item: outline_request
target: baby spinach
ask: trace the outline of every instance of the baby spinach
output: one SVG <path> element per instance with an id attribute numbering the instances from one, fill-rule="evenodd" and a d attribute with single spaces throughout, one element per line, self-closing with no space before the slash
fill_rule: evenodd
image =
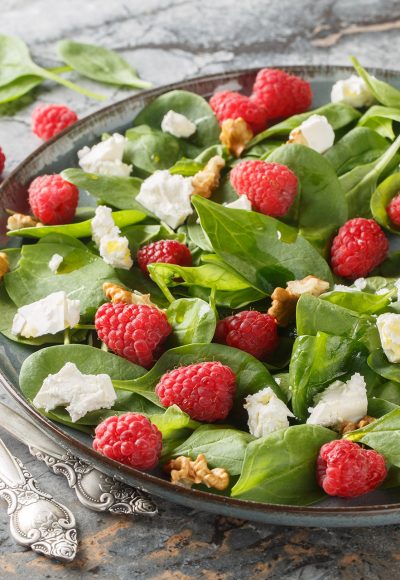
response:
<path id="1" fill-rule="evenodd" d="M 62 59 L 71 67 L 82 75 L 89 78 L 102 83 L 141 89 L 147 89 L 151 87 L 151 83 L 139 79 L 136 72 L 123 57 L 115 52 L 100 46 L 77 42 L 72 40 L 62 40 L 58 45 L 58 52 Z"/>
<path id="2" fill-rule="evenodd" d="M 197 298 L 183 298 L 174 301 L 168 308 L 166 314 L 169 322 L 172 327 L 173 332 L 169 339 L 170 346 L 178 346 L 187 345 L 195 343 L 208 343 L 212 341 L 214 336 L 216 325 L 216 316 L 213 310 L 207 302 Z"/>
<path id="3" fill-rule="evenodd" d="M 324 300 L 359 313 L 362 314 L 374 314 L 380 312 L 390 304 L 391 300 L 391 296 L 395 293 L 395 288 L 387 293 L 382 295 L 378 295 L 364 292 L 346 292 L 334 291 L 322 296 L 322 300 Z"/>
<path id="4" fill-rule="evenodd" d="M 380 400 L 384 400 L 400 407 L 400 383 L 395 381 L 389 381 L 377 386 L 374 390 L 373 394 L 373 398 L 377 397 Z"/>
<path id="5" fill-rule="evenodd" d="M 318 485 L 315 476 L 315 465 L 319 450 L 322 445 L 335 439 L 338 435 L 330 430 L 319 426 L 299 425 L 276 431 L 267 436 L 249 443 L 246 452 L 240 478 L 232 490 L 231 495 L 241 499 L 277 504 L 306 505 L 317 501 L 323 498 L 325 494 Z"/>
<path id="6" fill-rule="evenodd" d="M 400 108 L 387 107 L 376 105 L 369 108 L 359 120 L 357 125 L 361 126 L 368 127 L 378 133 L 382 136 L 392 140 L 395 138 L 395 134 L 393 130 L 393 121 L 400 122 Z"/>
<path id="7" fill-rule="evenodd" d="M 91 225 L 92 219 L 64 225 L 45 226 L 25 228 L 8 232 L 8 236 L 19 236 L 33 238 L 45 238 L 50 235 L 63 235 L 74 238 L 79 238 L 90 237 L 92 233 Z M 120 210 L 122 211 L 113 212 L 112 216 L 116 225 L 121 228 L 131 225 L 144 220 L 147 214 L 137 210 Z"/>
<path id="8" fill-rule="evenodd" d="M 363 68 L 355 57 L 352 57 L 351 60 L 354 67 L 359 76 L 364 80 L 371 92 L 378 102 L 388 107 L 400 108 L 400 91 L 391 85 L 378 79 L 371 75 Z"/>
<path id="9" fill-rule="evenodd" d="M 184 456 L 190 456 L 194 461 L 201 452 L 206 456 L 207 462 L 210 467 L 220 467 L 227 470 L 231 476 L 240 474 L 242 467 L 244 456 L 249 443 L 254 440 L 253 436 L 246 432 L 229 427 L 210 425 L 202 425 L 194 431 L 192 435 L 183 443 L 173 451 L 173 457 Z"/>
<path id="10" fill-rule="evenodd" d="M 227 291 L 215 291 L 210 289 L 195 285 L 193 285 L 187 288 L 187 295 L 200 298 L 206 301 L 210 301 L 211 293 L 212 291 L 214 294 L 216 306 L 226 308 L 231 310 L 236 309 L 243 308 L 248 305 L 262 301 L 265 297 L 265 293 L 259 291 L 249 286 L 246 288 L 241 290 Z M 266 307 L 264 303 L 262 307 Z"/>
<path id="11" fill-rule="evenodd" d="M 210 240 L 214 250 L 218 256 L 243 277 L 248 280 L 251 285 L 262 292 L 271 294 L 275 287 L 285 285 L 288 280 L 301 279 L 310 274 L 314 275 L 329 282 L 333 281 L 329 267 L 325 261 L 305 238 L 298 234 L 296 230 L 284 224 L 273 218 L 254 212 L 227 208 L 195 195 L 192 201 L 198 213 L 202 227 Z"/>
<path id="12" fill-rule="evenodd" d="M 368 407 L 367 414 L 372 417 L 377 418 L 381 417 L 386 414 L 397 408 L 400 408 L 399 406 L 389 401 L 374 396 L 368 399 Z"/>
<path id="13" fill-rule="evenodd" d="M 159 170 L 169 169 L 172 166 L 181 158 L 182 152 L 179 140 L 173 136 L 160 130 L 154 129 L 146 125 L 141 125 L 130 129 L 125 133 L 128 140 L 124 148 L 124 155 L 123 159 L 125 163 L 133 165 L 137 171 L 145 176 Z"/>
<path id="14" fill-rule="evenodd" d="M 400 365 L 396 363 L 390 363 L 387 358 L 382 348 L 378 348 L 372 352 L 368 358 L 368 364 L 372 370 L 381 376 L 388 380 L 396 383 L 400 383 Z"/>
<path id="15" fill-rule="evenodd" d="M 189 429 L 193 430 L 200 427 L 200 423 L 192 419 L 176 405 L 173 405 L 160 413 L 158 408 L 156 414 L 149 416 L 150 421 L 157 426 L 157 428 L 161 431 L 164 440 L 172 436 L 175 437 L 177 433 L 184 429 Z"/>
<path id="16" fill-rule="evenodd" d="M 395 225 L 391 220 L 387 212 L 387 207 L 393 198 L 400 193 L 400 173 L 396 173 L 386 178 L 381 184 L 380 184 L 372 195 L 370 205 L 373 218 L 383 227 L 393 233 L 400 234 L 400 227 Z"/>

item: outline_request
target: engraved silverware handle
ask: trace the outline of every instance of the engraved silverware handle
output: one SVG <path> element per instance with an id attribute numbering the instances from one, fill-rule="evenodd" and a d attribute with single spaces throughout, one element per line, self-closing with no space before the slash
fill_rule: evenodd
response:
<path id="1" fill-rule="evenodd" d="M 26 470 L 21 461 L 12 455 L 0 438 L 0 497 L 7 502 L 10 521 L 10 532 L 16 542 L 45 556 L 66 562 L 73 561 L 77 551 L 77 533 L 75 527 L 75 518 L 69 509 L 54 500 L 51 495 L 40 490 L 31 474 Z"/>
<path id="2" fill-rule="evenodd" d="M 148 515 L 153 516 L 158 513 L 157 506 L 147 494 L 118 480 L 114 477 L 110 477 L 100 471 L 90 464 L 65 451 L 61 457 L 50 454 L 34 447 L 29 446 L 30 453 L 39 460 L 44 462 L 56 475 L 64 475 L 67 479 L 70 488 L 74 489 L 79 500 L 84 506 L 95 511 L 108 512 L 115 514 L 136 515 Z"/>

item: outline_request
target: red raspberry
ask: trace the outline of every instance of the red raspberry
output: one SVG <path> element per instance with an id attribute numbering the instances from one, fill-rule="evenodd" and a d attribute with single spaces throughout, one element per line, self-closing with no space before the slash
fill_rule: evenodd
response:
<path id="1" fill-rule="evenodd" d="M 240 349 L 250 354 L 259 359 L 264 359 L 266 356 L 274 351 L 278 344 L 278 338 L 277 323 L 274 317 L 257 311 L 243 311 L 219 321 L 217 327 L 215 335 L 215 341 L 233 347 Z"/>
<path id="2" fill-rule="evenodd" d="M 386 478 L 387 472 L 384 457 L 375 451 L 364 449 L 352 441 L 342 439 L 329 442 L 321 447 L 317 461 L 317 479 L 318 483 L 328 495 L 343 497 L 355 497 L 376 489 Z"/>
<path id="3" fill-rule="evenodd" d="M 258 72 L 253 88 L 253 93 L 251 98 L 264 105 L 267 110 L 268 119 L 272 119 L 282 117 L 288 117 L 308 110 L 312 101 L 312 92 L 310 84 L 306 81 L 297 76 L 289 74 L 279 69 L 263 69 Z"/>
<path id="4" fill-rule="evenodd" d="M 5 163 L 6 159 L 5 155 L 1 147 L 0 148 L 0 176 L 1 176 L 4 170 Z"/>
<path id="5" fill-rule="evenodd" d="M 211 98 L 209 103 L 215 114 L 220 124 L 227 119 L 232 119 L 243 118 L 251 128 L 254 134 L 261 132 L 266 128 L 268 115 L 265 107 L 260 103 L 236 92 L 225 91 L 215 93 Z"/>
<path id="6" fill-rule="evenodd" d="M 53 137 L 78 120 L 76 113 L 67 107 L 63 105 L 50 104 L 37 106 L 32 114 L 32 131 L 40 138 L 46 141 Z"/>
<path id="7" fill-rule="evenodd" d="M 386 209 L 387 209 L 387 213 L 389 217 L 393 224 L 400 227 L 400 193 L 399 193 L 394 197 L 393 197 Z"/>
<path id="8" fill-rule="evenodd" d="M 389 243 L 380 226 L 373 219 L 355 218 L 346 222 L 340 229 L 332 244 L 331 251 L 331 264 L 335 274 L 346 278 L 353 279 L 366 276 L 384 260 L 388 251 Z"/>
<path id="9" fill-rule="evenodd" d="M 95 324 L 98 336 L 112 351 L 136 364 L 149 368 L 153 363 L 159 348 L 171 332 L 171 327 L 164 312 L 156 308 L 145 305 L 141 305 L 118 303 L 106 303 L 98 308 L 95 317 Z"/>
<path id="10" fill-rule="evenodd" d="M 293 203 L 298 191 L 298 180 L 296 176 L 290 169 L 283 165 L 276 163 L 269 163 L 259 160 L 247 160 L 239 163 L 233 168 L 230 174 L 230 180 L 232 185 L 239 195 L 247 195 L 252 205 L 253 209 L 270 216 L 277 217 L 281 217 L 285 215 Z"/>
<path id="11" fill-rule="evenodd" d="M 137 261 L 139 266 L 143 273 L 148 274 L 147 265 L 153 263 L 163 263 L 176 264 L 182 266 L 192 266 L 192 257 L 189 249 L 183 244 L 175 240 L 161 240 L 141 247 L 137 253 Z"/>
<path id="12" fill-rule="evenodd" d="M 78 202 L 79 195 L 79 191 L 77 187 L 65 180 L 58 174 L 40 176 L 33 180 L 28 189 L 30 206 L 35 217 L 45 224 L 51 225 L 64 224 L 69 223 L 73 220 Z"/>
<path id="13" fill-rule="evenodd" d="M 152 470 L 157 464 L 160 457 L 162 446 L 162 436 L 158 428 L 154 425 L 144 416 L 138 413 L 128 413 L 117 416 L 111 416 L 106 419 L 95 428 L 95 438 L 93 441 L 93 448 L 100 453 L 107 457 L 140 470 Z"/>
<path id="14" fill-rule="evenodd" d="M 205 362 L 179 367 L 163 375 L 156 387 L 156 392 L 164 408 L 175 404 L 193 419 L 208 422 L 213 422 L 225 419 L 232 407 L 236 388 L 236 377 L 231 368 L 219 362 Z"/>

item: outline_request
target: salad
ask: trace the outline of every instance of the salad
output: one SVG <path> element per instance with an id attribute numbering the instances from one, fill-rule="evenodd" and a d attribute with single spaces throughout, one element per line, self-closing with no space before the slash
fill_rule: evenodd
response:
<path id="1" fill-rule="evenodd" d="M 250 97 L 230 90 L 218 90 L 208 102 L 195 93 L 176 90 L 157 97 L 138 114 L 125 134 L 102 135 L 98 143 L 78 151 L 76 167 L 66 168 L 59 175 L 40 175 L 29 185 L 30 216 L 12 212 L 8 221 L 9 236 L 21 238 L 21 246 L 4 248 L 0 254 L 0 330 L 8 339 L 33 347 L 20 372 L 20 387 L 25 397 L 48 418 L 93 436 L 93 447 L 100 453 L 138 469 L 150 471 L 176 484 L 247 500 L 279 504 L 308 505 L 332 496 L 354 497 L 384 486 L 400 486 L 400 254 L 394 248 L 400 229 L 400 90 L 369 75 L 354 58 L 355 74 L 332 85 L 331 102 L 313 110 L 311 85 L 305 80 L 273 68 L 259 71 Z M 96 207 L 78 205 L 79 192 L 87 192 Z"/>

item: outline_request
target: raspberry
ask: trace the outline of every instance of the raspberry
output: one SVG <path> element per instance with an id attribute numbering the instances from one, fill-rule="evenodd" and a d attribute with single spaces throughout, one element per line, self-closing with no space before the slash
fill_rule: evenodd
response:
<path id="1" fill-rule="evenodd" d="M 6 158 L 3 151 L 1 147 L 0 148 L 0 176 L 1 176 L 4 170 L 4 169 Z"/>
<path id="2" fill-rule="evenodd" d="M 165 314 L 156 308 L 145 305 L 141 305 L 118 303 L 106 303 L 98 308 L 95 317 L 95 325 L 99 338 L 116 354 L 146 368 L 151 366 L 160 347 L 172 330 Z"/>
<path id="3" fill-rule="evenodd" d="M 230 180 L 232 185 L 239 195 L 247 195 L 252 205 L 253 209 L 270 216 L 277 217 L 281 217 L 285 215 L 293 203 L 298 191 L 298 180 L 296 176 L 290 169 L 283 165 L 276 163 L 269 163 L 259 160 L 249 160 L 241 162 L 234 167 L 230 174 Z"/>
<path id="4" fill-rule="evenodd" d="M 151 263 L 163 263 L 176 264 L 182 266 L 192 266 L 192 257 L 189 249 L 183 244 L 175 240 L 161 240 L 144 246 L 140 248 L 137 254 L 137 261 L 139 266 L 143 273 L 148 274 L 147 266 Z"/>
<path id="5" fill-rule="evenodd" d="M 215 114 L 220 124 L 227 119 L 232 119 L 243 118 L 251 128 L 254 134 L 261 132 L 266 128 L 268 115 L 265 107 L 260 103 L 236 92 L 225 91 L 215 93 L 211 98 L 209 103 Z"/>
<path id="6" fill-rule="evenodd" d="M 77 114 L 66 106 L 62 105 L 49 104 L 39 106 L 32 112 L 32 131 L 40 138 L 46 141 L 53 137 L 78 120 Z"/>
<path id="7" fill-rule="evenodd" d="M 157 465 L 161 453 L 162 445 L 162 436 L 158 428 L 154 425 L 144 416 L 138 413 L 128 413 L 117 416 L 111 416 L 106 419 L 95 428 L 95 437 L 93 441 L 93 448 L 100 453 L 107 457 L 140 470 L 151 470 Z"/>
<path id="8" fill-rule="evenodd" d="M 278 344 L 278 338 L 277 323 L 274 317 L 257 311 L 243 311 L 219 321 L 217 327 L 215 335 L 215 341 L 233 347 L 240 349 L 250 354 L 259 359 L 264 359 L 266 356 L 274 351 Z"/>
<path id="9" fill-rule="evenodd" d="M 393 224 L 400 227 L 400 193 L 399 193 L 394 197 L 393 197 L 386 209 L 387 209 L 387 213 L 389 217 Z"/>
<path id="10" fill-rule="evenodd" d="M 387 474 L 384 457 L 375 451 L 364 449 L 352 441 L 343 439 L 329 442 L 321 447 L 317 461 L 317 479 L 318 483 L 328 495 L 343 497 L 355 497 L 376 489 L 384 480 Z"/>
<path id="11" fill-rule="evenodd" d="M 193 419 L 201 421 L 212 422 L 225 419 L 232 407 L 236 388 L 236 377 L 231 368 L 218 361 L 214 362 L 205 362 L 179 367 L 163 375 L 156 387 L 156 392 L 164 408 L 176 404 Z"/>
<path id="12" fill-rule="evenodd" d="M 340 229 L 332 244 L 331 251 L 331 264 L 335 274 L 346 278 L 353 279 L 366 276 L 385 259 L 389 247 L 389 243 L 380 226 L 373 219 L 358 218 L 354 218 L 345 223 Z"/>
<path id="13" fill-rule="evenodd" d="M 79 195 L 79 191 L 77 187 L 65 180 L 58 174 L 40 176 L 33 180 L 28 189 L 30 206 L 35 217 L 45 224 L 53 225 L 70 223 L 73 220 L 78 202 Z"/>
<path id="14" fill-rule="evenodd" d="M 288 117 L 308 110 L 312 101 L 312 92 L 310 84 L 297 76 L 289 74 L 279 69 L 263 69 L 258 72 L 253 88 L 253 93 L 251 98 L 257 102 L 263 104 L 267 111 L 268 119 L 273 119 L 281 117 Z"/>

